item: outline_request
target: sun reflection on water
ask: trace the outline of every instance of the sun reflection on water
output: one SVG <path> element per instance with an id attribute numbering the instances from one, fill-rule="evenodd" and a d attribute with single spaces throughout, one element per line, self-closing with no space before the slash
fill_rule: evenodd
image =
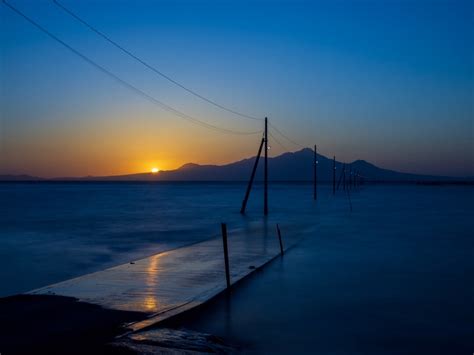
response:
<path id="1" fill-rule="evenodd" d="M 156 294 L 156 287 L 158 284 L 158 267 L 160 255 L 156 255 L 151 257 L 146 271 L 147 274 L 146 279 L 146 283 L 148 290 L 147 294 L 143 302 L 144 308 L 149 311 L 156 312 L 161 308 L 158 300 Z"/>

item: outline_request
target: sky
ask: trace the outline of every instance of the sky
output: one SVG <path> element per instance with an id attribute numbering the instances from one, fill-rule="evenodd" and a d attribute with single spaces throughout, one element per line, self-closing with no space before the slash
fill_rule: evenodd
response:
<path id="1" fill-rule="evenodd" d="M 59 0 L 63 5 L 138 57 L 186 87 L 228 108 L 258 118 L 268 116 L 270 123 L 270 157 L 316 144 L 320 153 L 347 162 L 364 159 L 381 167 L 406 172 L 458 176 L 474 176 L 474 8 L 473 1 L 384 0 L 362 1 L 169 1 L 123 0 L 115 1 Z M 229 134 L 196 124 L 166 110 L 102 72 L 42 32 L 3 4 L 0 5 L 0 174 L 27 174 L 48 177 L 122 174 L 150 171 L 154 166 L 164 170 L 177 168 L 185 163 L 222 164 L 256 155 L 263 128 L 263 121 L 244 118 L 213 106 L 168 81 L 125 54 L 48 0 L 7 0 L 15 7 L 73 48 L 151 97 L 203 122 L 228 130 L 254 134 Z"/>

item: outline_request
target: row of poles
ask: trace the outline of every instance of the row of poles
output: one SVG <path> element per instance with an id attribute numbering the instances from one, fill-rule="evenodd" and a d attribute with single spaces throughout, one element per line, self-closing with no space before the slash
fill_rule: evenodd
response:
<path id="1" fill-rule="evenodd" d="M 254 164 L 252 170 L 251 175 L 242 204 L 240 211 L 241 214 L 245 214 L 247 204 L 255 177 L 262 150 L 264 148 L 264 216 L 268 215 L 268 119 L 266 116 L 265 119 L 264 134 L 261 140 Z M 362 178 L 358 171 L 352 171 L 352 166 L 350 168 L 348 181 L 346 178 L 346 164 L 343 164 L 343 167 L 337 188 L 338 189 L 342 180 L 343 182 L 343 189 L 355 187 L 361 183 Z M 318 163 L 317 154 L 317 145 L 314 146 L 313 177 L 313 196 L 314 200 L 317 200 L 318 195 L 317 182 L 318 184 L 317 167 Z M 336 158 L 334 155 L 333 160 L 333 194 L 336 194 Z"/>
<path id="2" fill-rule="evenodd" d="M 265 116 L 265 121 L 264 134 L 261 140 L 254 164 L 252 170 L 251 175 L 241 207 L 240 213 L 244 215 L 255 177 L 262 150 L 264 150 L 264 216 L 268 215 L 268 120 Z M 336 188 L 336 158 L 334 155 L 333 160 L 333 181 L 332 186 L 334 195 L 339 187 L 342 180 L 343 187 L 349 194 L 349 189 L 357 187 L 361 182 L 361 176 L 358 171 L 352 171 L 352 167 L 350 167 L 347 180 L 346 173 L 346 165 L 344 162 L 338 184 Z M 227 227 L 226 223 L 221 223 L 221 229 L 223 244 L 225 266 L 226 284 L 228 291 L 231 285 L 228 244 Z M 317 201 L 318 193 L 317 185 L 318 181 L 318 170 L 317 147 L 315 144 L 314 149 L 313 174 L 313 198 Z M 281 256 L 284 254 L 283 242 L 280 228 L 277 223 L 276 227 Z"/>
<path id="3" fill-rule="evenodd" d="M 340 177 L 337 186 L 338 191 L 342 181 L 343 190 L 349 190 L 355 188 L 359 186 L 361 182 L 361 177 L 360 173 L 356 170 L 353 171 L 350 165 L 349 168 L 348 177 L 346 177 L 346 165 L 344 162 L 342 169 Z M 336 188 L 336 184 L 335 177 L 336 165 L 335 158 L 334 156 L 333 163 L 334 172 L 333 177 L 333 194 L 335 194 Z"/>

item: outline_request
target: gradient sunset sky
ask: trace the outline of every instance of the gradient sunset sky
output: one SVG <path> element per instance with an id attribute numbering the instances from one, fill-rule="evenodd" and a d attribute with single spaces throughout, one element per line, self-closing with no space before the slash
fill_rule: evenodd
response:
<path id="1" fill-rule="evenodd" d="M 60 0 L 62 4 L 133 53 L 184 85 L 221 104 L 253 116 L 266 117 L 292 140 L 304 146 L 317 145 L 321 153 L 346 162 L 362 158 L 382 167 L 407 172 L 461 176 L 474 175 L 474 8 L 473 1 L 243 1 L 94 1 Z M 153 167 L 172 169 L 188 162 L 221 164 L 255 155 L 261 135 L 229 135 L 204 128 L 165 111 L 114 81 L 50 38 L 1 3 L 0 174 L 31 174 L 45 177 L 124 174 L 148 171 Z M 144 92 L 185 113 L 222 128 L 250 132 L 262 130 L 262 122 L 242 118 L 212 106 L 153 73 L 68 15 L 49 0 L 8 0 L 11 4 L 36 21 L 68 44 Z M 290 151 L 300 150 L 298 146 L 271 130 L 272 135 Z M 285 150 L 270 137 L 272 157 Z"/>

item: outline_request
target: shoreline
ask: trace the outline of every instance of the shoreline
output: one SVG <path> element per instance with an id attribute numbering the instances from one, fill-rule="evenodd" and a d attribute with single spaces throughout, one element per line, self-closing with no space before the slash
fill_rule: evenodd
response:
<path id="1" fill-rule="evenodd" d="M 0 299 L 0 317 L 1 327 L 0 336 L 1 352 L 5 354 L 51 353 L 56 354 L 61 354 L 109 353 L 110 348 L 107 344 L 118 335 L 122 334 L 127 330 L 122 325 L 144 319 L 145 315 L 139 312 L 129 312 L 112 310 L 88 303 L 82 302 L 70 297 L 47 295 L 16 295 Z"/>
<path id="2" fill-rule="evenodd" d="M 436 349 L 463 349 L 471 325 L 466 322 L 470 315 L 468 305 L 469 290 L 465 290 L 466 270 L 472 270 L 471 246 L 472 209 L 470 189 L 400 188 L 386 189 L 381 187 L 358 191 L 352 195 L 353 211 L 349 210 L 345 195 L 321 195 L 317 205 L 308 197 L 297 207 L 293 202 L 307 193 L 306 187 L 280 200 L 287 204 L 278 204 L 275 196 L 274 214 L 268 224 L 268 239 L 256 236 L 263 227 L 244 229 L 230 229 L 230 240 L 240 232 L 249 245 L 252 256 L 259 250 L 278 248 L 273 224 L 290 210 L 300 214 L 294 225 L 287 220 L 282 231 L 288 248 L 290 238 L 304 237 L 298 245 L 281 258 L 275 256 L 262 268 L 256 268 L 234 284 L 230 297 L 221 291 L 191 309 L 176 315 L 172 314 L 163 322 L 136 333 L 128 333 L 136 323 L 148 321 L 151 312 L 129 312 L 85 303 L 83 297 L 41 296 L 12 296 L 0 300 L 0 344 L 8 346 L 2 353 L 33 353 L 40 349 L 52 353 L 110 353 L 127 354 L 141 351 L 139 345 L 150 349 L 162 346 L 165 352 L 180 349 L 180 340 L 195 339 L 204 349 L 224 347 L 230 351 L 301 353 L 308 349 L 350 353 L 356 344 L 362 344 L 365 353 L 425 353 L 436 353 Z M 202 285 L 203 278 L 208 281 L 209 270 L 219 272 L 215 276 L 224 291 L 222 243 L 217 237 L 215 247 L 217 260 L 209 260 L 209 253 L 190 251 L 170 259 L 171 264 L 155 258 L 156 265 L 138 260 L 133 264 L 124 264 L 132 273 L 127 274 L 133 288 L 126 287 L 126 294 L 137 294 L 135 288 L 144 295 L 159 283 L 145 285 L 138 277 L 151 266 L 149 273 L 157 272 L 159 282 L 167 281 L 162 266 L 187 265 L 186 282 L 175 282 L 175 274 L 169 274 L 170 283 L 182 299 L 172 304 L 184 305 L 202 292 L 184 298 L 182 293 Z M 95 278 L 89 274 L 74 280 L 73 284 L 83 279 L 92 293 L 103 292 L 98 299 L 110 304 L 117 301 L 108 290 L 114 290 L 115 273 L 105 278 Z M 239 262 L 231 262 L 231 268 L 240 263 L 247 273 L 254 264 L 243 254 Z M 196 273 L 200 260 L 213 264 L 201 273 Z M 141 307 L 152 304 L 139 297 Z M 64 282 L 62 290 L 78 290 L 67 286 Z M 275 332 L 282 332 L 283 336 L 274 338 Z M 230 243 L 230 249 L 236 251 L 236 246 Z M 190 282 L 189 277 L 194 277 L 197 283 Z M 160 296 L 155 301 L 164 301 Z"/>
<path id="3" fill-rule="evenodd" d="M 15 295 L 0 299 L 0 323 L 11 325 L 0 331 L 0 343 L 5 353 L 28 353 L 38 349 L 52 353 L 101 353 L 116 352 L 115 345 L 126 340 L 133 347 L 133 335 L 142 330 L 156 328 L 162 321 L 187 312 L 231 291 L 243 280 L 280 256 L 276 244 L 276 239 L 269 239 L 268 252 L 255 254 L 257 244 L 248 241 L 249 236 L 231 236 L 230 253 L 232 282 L 231 289 L 226 289 L 221 269 L 216 275 L 217 279 L 210 277 L 216 265 L 208 260 L 215 259 L 220 264 L 222 246 L 220 238 L 215 238 L 161 253 L 127 264 L 121 265 L 31 291 L 27 294 Z M 205 262 L 194 261 L 180 266 L 177 273 L 175 269 L 180 261 L 200 254 L 205 258 Z M 193 334 L 202 344 L 204 339 L 211 339 L 211 343 L 203 346 L 227 346 L 220 341 L 212 345 L 212 339 L 205 335 Z M 138 273 L 145 271 L 148 276 L 140 282 L 134 271 L 138 266 Z M 150 277 L 161 280 L 156 286 L 149 284 Z M 196 267 L 202 268 L 203 273 L 196 275 Z M 263 235 L 258 237 L 263 241 L 268 237 Z M 288 240 L 288 248 L 295 245 Z M 22 341 L 25 336 L 29 337 L 26 343 Z M 167 270 L 171 271 L 170 277 L 166 276 Z M 101 284 L 108 286 L 101 291 Z M 150 305 L 156 307 L 150 312 Z M 122 349 L 126 354 L 130 350 Z"/>

